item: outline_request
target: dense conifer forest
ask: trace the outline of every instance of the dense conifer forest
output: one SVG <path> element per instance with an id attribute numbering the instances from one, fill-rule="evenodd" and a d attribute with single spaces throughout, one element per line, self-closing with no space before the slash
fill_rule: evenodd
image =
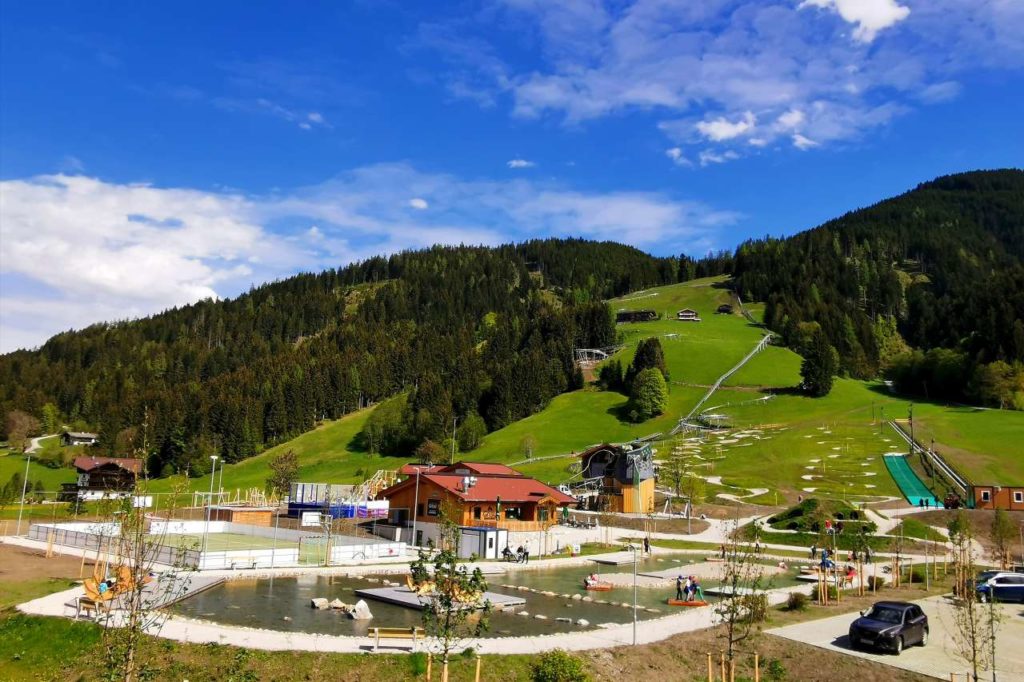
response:
<path id="1" fill-rule="evenodd" d="M 900 389 L 932 398 L 975 401 L 1024 408 L 1024 267 L 1024 172 L 1017 170 L 971 172 L 938 178 L 904 194 L 785 239 L 765 239 L 746 242 L 737 249 L 732 269 L 736 289 L 747 300 L 766 301 L 765 323 L 782 334 L 786 342 L 805 355 L 818 325 L 838 352 L 841 372 L 865 379 L 884 371 Z"/>
<path id="2" fill-rule="evenodd" d="M 573 347 L 608 346 L 615 340 L 614 319 L 603 299 L 635 289 L 676 281 L 676 259 L 657 259 L 625 245 L 577 240 L 547 240 L 500 247 L 441 247 L 378 258 L 317 274 L 303 274 L 256 288 L 230 301 L 205 301 L 140 320 L 97 325 L 55 336 L 36 351 L 20 351 L 0 357 L 0 411 L 18 409 L 37 414 L 53 403 L 68 422 L 99 430 L 103 450 L 115 454 L 144 451 L 153 475 L 186 470 L 201 474 L 211 453 L 236 461 L 360 407 L 401 394 L 400 433 L 390 441 L 367 444 L 373 448 L 407 453 L 423 440 L 444 441 L 457 419 L 459 440 L 470 446 L 482 430 L 499 428 L 543 408 L 553 396 L 583 384 L 573 361 Z"/>
<path id="3" fill-rule="evenodd" d="M 303 274 L 255 288 L 232 300 L 204 301 L 139 320 L 101 324 L 56 335 L 37 350 L 0 355 L 0 414 L 20 409 L 35 415 L 59 412 L 62 422 L 99 431 L 104 453 L 145 453 L 152 476 L 181 471 L 202 474 L 212 453 L 234 462 L 360 407 L 393 398 L 363 433 L 369 449 L 407 455 L 425 442 L 444 443 L 457 422 L 456 441 L 470 450 L 485 433 L 541 410 L 553 396 L 583 385 L 573 361 L 573 347 L 604 347 L 616 342 L 614 316 L 604 299 L 645 288 L 726 272 L 744 300 L 766 301 L 765 322 L 803 355 L 824 343 L 836 349 L 841 373 L 865 378 L 887 373 L 901 390 L 941 398 L 1024 408 L 1024 172 L 1008 170 L 951 175 L 789 238 L 755 240 L 705 258 L 658 258 L 617 243 L 548 239 L 498 247 L 441 247 L 377 258 L 316 274 Z"/>

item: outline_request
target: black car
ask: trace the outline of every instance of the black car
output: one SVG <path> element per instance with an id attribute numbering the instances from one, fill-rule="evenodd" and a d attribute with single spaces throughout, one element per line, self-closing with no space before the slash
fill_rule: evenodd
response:
<path id="1" fill-rule="evenodd" d="M 907 646 L 917 644 L 924 646 L 927 642 L 929 634 L 928 618 L 918 605 L 905 602 L 882 601 L 875 604 L 849 626 L 849 644 L 854 649 L 871 647 L 888 650 L 898 655 Z"/>

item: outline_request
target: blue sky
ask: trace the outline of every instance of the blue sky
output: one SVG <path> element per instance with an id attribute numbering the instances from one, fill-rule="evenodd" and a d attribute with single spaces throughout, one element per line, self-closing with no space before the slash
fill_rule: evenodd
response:
<path id="1" fill-rule="evenodd" d="M 1022 165 L 1024 106 L 1024 4 L 1013 0 L 777 0 L 760 2 L 644 0 L 495 0 L 447 3 L 365 2 L 348 3 L 3 3 L 0 35 L 0 351 L 36 346 L 61 329 L 144 315 L 209 296 L 232 296 L 253 283 L 435 242 L 495 243 L 556 234 L 621 240 L 658 254 L 699 254 L 766 234 L 790 234 L 948 172 Z"/>

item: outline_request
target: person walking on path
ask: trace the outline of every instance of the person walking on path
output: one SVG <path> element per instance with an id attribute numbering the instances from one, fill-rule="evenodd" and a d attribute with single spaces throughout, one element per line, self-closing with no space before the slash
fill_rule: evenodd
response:
<path id="1" fill-rule="evenodd" d="M 648 536 L 644 536 L 643 540 L 644 554 L 651 554 L 651 548 L 650 541 Z"/>
<path id="2" fill-rule="evenodd" d="M 527 564 L 529 563 L 530 551 L 528 543 L 524 548 L 524 563 Z"/>
<path id="3" fill-rule="evenodd" d="M 818 549 L 816 543 L 815 543 L 811 545 L 810 550 L 810 556 L 811 560 L 816 559 Z"/>
<path id="4" fill-rule="evenodd" d="M 676 581 L 676 601 L 683 601 L 683 586 L 684 584 L 682 575 L 678 575 Z"/>

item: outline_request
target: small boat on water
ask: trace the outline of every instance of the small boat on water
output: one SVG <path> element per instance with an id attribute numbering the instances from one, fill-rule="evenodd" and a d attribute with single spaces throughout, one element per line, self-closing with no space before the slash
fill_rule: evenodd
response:
<path id="1" fill-rule="evenodd" d="M 604 582 L 597 582 L 599 583 L 587 584 L 583 585 L 587 591 L 611 591 L 614 586 L 612 583 Z"/>
<path id="2" fill-rule="evenodd" d="M 692 600 L 690 601 L 673 599 L 669 598 L 666 603 L 670 606 L 691 607 L 698 607 L 707 606 L 708 602 L 701 600 Z"/>

